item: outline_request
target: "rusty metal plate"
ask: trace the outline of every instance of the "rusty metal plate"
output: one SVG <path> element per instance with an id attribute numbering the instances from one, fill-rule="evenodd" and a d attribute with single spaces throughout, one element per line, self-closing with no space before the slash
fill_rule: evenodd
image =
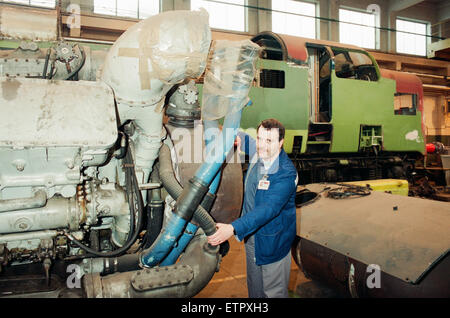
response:
<path id="1" fill-rule="evenodd" d="M 371 191 L 369 196 L 343 199 L 334 199 L 325 197 L 326 191 L 322 192 L 325 187 L 334 188 L 338 185 L 326 184 L 312 184 L 305 186 L 308 190 L 321 193 L 319 199 L 313 203 L 297 209 L 297 235 L 341 253 L 366 264 L 376 264 L 380 266 L 382 271 L 408 282 L 416 283 L 430 267 L 450 250 L 450 207 L 448 203 Z"/>

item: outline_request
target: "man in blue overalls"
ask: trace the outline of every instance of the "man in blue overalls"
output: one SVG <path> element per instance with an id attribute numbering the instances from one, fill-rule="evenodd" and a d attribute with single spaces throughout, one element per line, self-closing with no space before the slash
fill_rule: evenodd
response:
<path id="1" fill-rule="evenodd" d="M 217 223 L 217 232 L 207 238 L 210 245 L 218 245 L 235 235 L 240 242 L 244 238 L 246 254 L 248 295 L 252 298 L 281 297 L 288 297 L 288 289 L 291 261 L 290 249 L 296 234 L 296 216 L 295 197 L 297 181 L 297 175 L 295 167 L 282 148 L 284 140 L 285 128 L 280 122 L 274 119 L 266 119 L 258 126 L 256 144 L 257 160 L 252 160 L 244 180 L 244 203 L 241 217 L 230 224 Z M 239 133 L 237 138 L 238 148 L 243 138 L 244 150 L 251 155 L 252 142 L 254 147 L 254 141 L 247 135 Z"/>

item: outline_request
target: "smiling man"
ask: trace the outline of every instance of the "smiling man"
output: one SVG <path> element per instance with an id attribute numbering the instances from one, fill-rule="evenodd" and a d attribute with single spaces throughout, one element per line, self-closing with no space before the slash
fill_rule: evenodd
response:
<path id="1" fill-rule="evenodd" d="M 284 126 L 276 119 L 268 119 L 261 122 L 257 129 L 257 137 L 256 144 L 257 160 L 251 163 L 244 179 L 244 201 L 241 217 L 230 224 L 217 223 L 217 233 L 208 237 L 208 242 L 212 245 L 218 245 L 235 235 L 239 241 L 244 240 L 246 253 L 248 295 L 252 298 L 281 297 L 288 297 L 288 286 L 291 262 L 290 249 L 296 234 L 296 219 L 295 198 L 297 175 L 295 167 L 282 148 L 284 140 L 285 130 Z M 250 143 L 255 143 L 247 135 L 239 133 L 237 138 L 238 148 L 243 138 Z M 252 149 L 251 146 L 242 149 Z"/>

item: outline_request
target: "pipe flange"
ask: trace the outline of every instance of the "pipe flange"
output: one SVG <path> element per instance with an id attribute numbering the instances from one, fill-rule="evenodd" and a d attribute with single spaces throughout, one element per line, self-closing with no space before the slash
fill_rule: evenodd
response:
<path id="1" fill-rule="evenodd" d="M 55 48 L 56 52 L 56 59 L 64 63 L 68 63 L 72 61 L 74 59 L 79 57 L 75 54 L 74 49 L 69 43 L 63 42 L 59 42 Z"/>
<path id="2" fill-rule="evenodd" d="M 83 186 L 84 197 L 85 201 L 86 217 L 86 224 L 89 225 L 94 224 L 98 221 L 97 216 L 97 210 L 98 206 L 96 189 L 96 185 L 92 182 L 89 182 L 84 185 Z"/>
<path id="3" fill-rule="evenodd" d="M 183 85 L 179 86 L 175 92 L 170 96 L 168 106 L 166 110 L 166 114 L 169 118 L 169 123 L 177 127 L 186 127 L 190 128 L 194 127 L 194 121 L 201 119 L 201 109 L 198 100 L 198 90 L 196 86 L 195 87 L 195 82 L 191 80 L 188 84 Z"/>

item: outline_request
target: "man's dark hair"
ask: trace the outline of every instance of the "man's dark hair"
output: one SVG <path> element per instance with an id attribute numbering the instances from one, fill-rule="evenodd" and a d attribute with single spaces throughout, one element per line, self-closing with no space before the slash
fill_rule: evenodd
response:
<path id="1" fill-rule="evenodd" d="M 285 128 L 282 123 L 275 119 L 272 118 L 270 119 L 263 120 L 258 126 L 257 129 L 257 132 L 261 126 L 266 129 L 269 130 L 273 128 L 277 128 L 279 132 L 279 141 L 281 141 L 285 136 Z"/>

